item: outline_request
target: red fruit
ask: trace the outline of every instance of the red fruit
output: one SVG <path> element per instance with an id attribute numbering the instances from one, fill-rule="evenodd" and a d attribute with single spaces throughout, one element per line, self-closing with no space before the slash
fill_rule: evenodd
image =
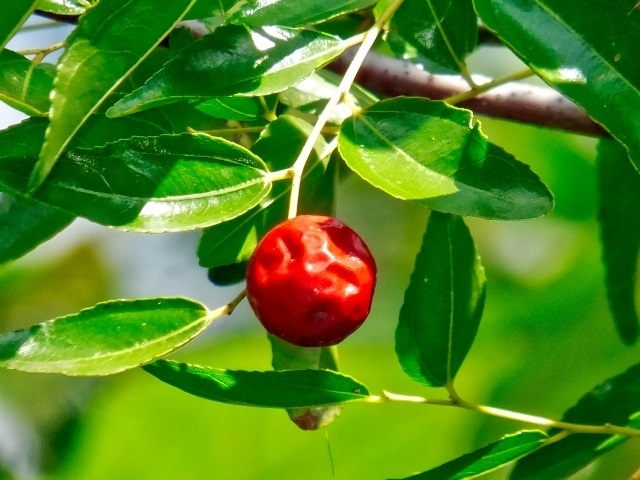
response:
<path id="1" fill-rule="evenodd" d="M 324 346 L 337 344 L 357 329 L 369 315 L 376 278 L 376 266 L 373 256 L 362 240 L 353 230 L 334 218 L 314 215 L 302 215 L 286 221 L 273 228 L 260 242 L 248 263 L 247 272 L 247 291 L 250 304 L 258 318 L 268 332 L 292 344 L 308 347 Z"/>

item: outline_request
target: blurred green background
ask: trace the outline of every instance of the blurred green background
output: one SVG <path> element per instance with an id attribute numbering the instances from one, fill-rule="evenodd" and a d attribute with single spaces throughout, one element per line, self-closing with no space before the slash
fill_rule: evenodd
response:
<path id="1" fill-rule="evenodd" d="M 127 479 L 396 479 L 437 465 L 527 425 L 445 407 L 401 404 L 347 406 L 340 417 L 325 430 L 311 433 L 298 430 L 283 411 L 249 408 L 212 403 L 171 388 L 139 369 L 100 380 L 0 371 L 0 461 L 8 478 L 72 480 Z M 584 393 L 603 380 L 638 362 L 640 347 L 627 348 L 617 339 L 606 303 L 596 213 L 595 140 L 484 118 L 483 129 L 490 139 L 533 167 L 556 195 L 556 209 L 548 217 L 519 223 L 467 219 L 487 271 L 488 289 L 486 309 L 478 337 L 458 376 L 458 391 L 469 400 L 556 419 Z M 215 288 L 207 282 L 205 270 L 196 266 L 197 233 L 154 236 L 124 234 L 77 221 L 67 232 L 13 264 L 0 267 L 0 328 L 4 331 L 24 327 L 113 298 L 180 294 L 201 300 L 213 308 L 230 300 L 240 288 Z M 373 393 L 390 392 L 444 397 L 442 392 L 421 387 L 404 375 L 393 353 L 393 335 L 397 317 L 429 213 L 422 208 L 390 198 L 351 175 L 339 188 L 338 216 L 361 234 L 379 261 L 379 284 L 372 312 L 366 324 L 340 347 L 341 370 L 366 384 Z M 270 369 L 269 341 L 245 304 L 173 358 L 214 367 L 238 369 Z M 640 467 L 640 441 L 633 439 L 574 477 L 578 479 L 626 479 Z M 472 70 L 494 75 L 515 70 L 511 56 L 494 61 L 495 51 L 487 48 L 472 59 Z M 505 478 L 504 471 L 485 478 Z"/>

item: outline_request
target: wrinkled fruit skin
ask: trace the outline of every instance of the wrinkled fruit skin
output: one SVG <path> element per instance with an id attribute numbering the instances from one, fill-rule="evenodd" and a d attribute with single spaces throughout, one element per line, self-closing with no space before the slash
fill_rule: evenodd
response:
<path id="1" fill-rule="evenodd" d="M 250 305 L 268 332 L 292 344 L 307 347 L 327 346 L 337 344 L 357 329 L 369 315 L 376 279 L 376 266 L 373 256 L 362 240 L 353 230 L 334 218 L 314 215 L 301 215 L 277 225 L 261 240 L 249 262 L 247 270 L 247 292 Z"/>

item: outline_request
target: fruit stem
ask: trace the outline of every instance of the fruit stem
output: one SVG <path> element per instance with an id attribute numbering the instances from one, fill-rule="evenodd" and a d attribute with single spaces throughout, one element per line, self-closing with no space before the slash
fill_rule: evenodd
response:
<path id="1" fill-rule="evenodd" d="M 219 318 L 225 316 L 230 316 L 236 308 L 247 295 L 246 289 L 243 289 L 238 295 L 227 304 L 223 306 L 209 312 L 207 316 L 207 321 L 210 323 Z"/>
<path id="2" fill-rule="evenodd" d="M 364 35 L 359 35 L 357 39 L 362 41 L 357 51 L 343 77 L 338 87 L 330 99 L 319 117 L 292 168 L 294 173 L 292 181 L 288 218 L 296 217 L 298 204 L 302 174 L 306 163 L 321 132 L 328 121 L 332 111 L 348 93 L 365 58 L 384 26 L 402 3 L 402 0 L 394 0 Z M 355 39 L 347 42 L 353 43 Z"/>

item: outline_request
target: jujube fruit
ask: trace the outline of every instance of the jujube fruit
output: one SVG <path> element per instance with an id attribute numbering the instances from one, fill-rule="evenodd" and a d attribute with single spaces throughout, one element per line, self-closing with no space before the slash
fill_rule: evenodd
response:
<path id="1" fill-rule="evenodd" d="M 260 241 L 247 266 L 247 293 L 250 304 L 256 315 L 268 332 L 292 344 L 308 347 L 326 346 L 337 344 L 357 329 L 367 317 L 370 311 L 376 279 L 376 266 L 372 254 L 357 233 L 335 218 L 315 215 L 301 215 L 277 225 Z"/>

